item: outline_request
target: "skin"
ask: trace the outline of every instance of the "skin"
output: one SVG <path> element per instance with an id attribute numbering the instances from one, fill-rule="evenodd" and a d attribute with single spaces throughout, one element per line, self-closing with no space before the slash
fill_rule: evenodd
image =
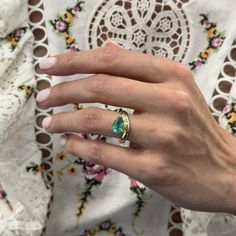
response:
<path id="1" fill-rule="evenodd" d="M 179 205 L 189 209 L 213 212 L 224 212 L 236 214 L 236 204 L 234 200 L 236 195 L 236 153 L 233 149 L 236 143 L 235 138 L 220 127 L 212 116 L 204 99 L 196 85 L 192 74 L 188 67 L 161 57 L 156 57 L 124 49 L 112 43 L 108 43 L 105 47 L 83 52 L 70 52 L 56 56 L 56 64 L 51 68 L 43 71 L 48 74 L 62 76 L 82 73 L 95 74 L 88 78 L 60 83 L 50 88 L 50 93 L 48 99 L 39 105 L 44 108 L 59 106 L 72 103 L 85 103 L 98 102 L 118 106 L 131 108 L 135 110 L 134 114 L 130 115 L 131 129 L 129 139 L 132 144 L 128 148 L 105 143 L 98 141 L 86 140 L 77 135 L 69 133 L 89 133 L 100 134 L 112 137 L 117 137 L 111 130 L 112 125 L 118 114 L 116 112 L 108 111 L 97 108 L 87 108 L 77 111 L 54 114 L 47 130 L 51 133 L 65 133 L 66 142 L 64 146 L 67 151 L 90 162 L 106 166 L 124 173 L 135 179 Z"/>

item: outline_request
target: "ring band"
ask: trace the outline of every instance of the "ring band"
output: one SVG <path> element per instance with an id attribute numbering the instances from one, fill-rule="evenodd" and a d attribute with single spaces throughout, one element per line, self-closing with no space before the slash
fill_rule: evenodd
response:
<path id="1" fill-rule="evenodd" d="M 128 113 L 125 111 L 121 111 L 119 114 L 119 115 L 114 122 L 112 126 L 112 132 L 116 134 L 121 136 L 119 141 L 120 143 L 124 143 L 128 138 L 130 131 L 130 121 Z"/>

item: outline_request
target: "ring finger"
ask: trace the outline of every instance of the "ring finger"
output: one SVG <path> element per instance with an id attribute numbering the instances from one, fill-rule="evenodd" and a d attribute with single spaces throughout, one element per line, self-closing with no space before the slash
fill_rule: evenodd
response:
<path id="1" fill-rule="evenodd" d="M 91 134 L 99 134 L 111 137 L 120 137 L 111 130 L 112 126 L 119 114 L 117 112 L 109 111 L 93 107 L 89 108 L 85 108 L 81 110 L 77 111 L 69 112 L 58 113 L 44 119 L 42 125 L 48 132 L 53 133 L 58 133 L 71 132 Z M 142 145 L 142 146 L 148 143 L 147 139 L 147 135 L 148 129 L 147 122 L 142 122 L 145 118 L 142 116 L 149 116 L 147 114 L 137 115 L 129 115 L 130 123 L 131 124 L 130 133 L 128 139 L 133 142 Z"/>

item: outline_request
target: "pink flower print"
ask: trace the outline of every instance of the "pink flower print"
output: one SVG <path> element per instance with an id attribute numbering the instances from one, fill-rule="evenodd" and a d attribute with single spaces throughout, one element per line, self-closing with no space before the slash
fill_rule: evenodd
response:
<path id="1" fill-rule="evenodd" d="M 24 34 L 25 33 L 24 30 L 21 29 L 16 32 L 16 36 L 17 38 L 21 38 Z"/>
<path id="2" fill-rule="evenodd" d="M 77 45 L 75 44 L 73 44 L 69 46 L 69 51 L 78 51 L 79 49 Z"/>
<path id="3" fill-rule="evenodd" d="M 78 6 L 74 6 L 71 11 L 74 15 L 80 12 L 80 10 Z"/>
<path id="4" fill-rule="evenodd" d="M 212 24 L 211 23 L 209 20 L 205 20 L 203 24 L 205 26 L 203 27 L 207 29 L 210 28 Z"/>
<path id="5" fill-rule="evenodd" d="M 130 179 L 130 187 L 133 188 L 137 188 L 138 186 L 138 185 L 137 181 L 131 178 Z"/>
<path id="6" fill-rule="evenodd" d="M 211 43 L 214 48 L 217 48 L 221 46 L 223 42 L 224 41 L 220 38 L 214 38 Z"/>
<path id="7" fill-rule="evenodd" d="M 67 25 L 64 21 L 60 20 L 59 19 L 56 23 L 55 28 L 56 26 L 56 30 L 57 29 L 61 32 L 65 31 L 67 27 Z"/>
<path id="8" fill-rule="evenodd" d="M 96 180 L 101 183 L 102 183 L 103 180 L 105 176 L 109 174 L 111 171 L 107 168 L 103 167 L 100 171 L 95 177 L 95 181 Z"/>
<path id="9" fill-rule="evenodd" d="M 111 226 L 111 222 L 109 221 L 105 221 L 107 222 L 103 222 L 100 226 L 102 230 L 106 230 L 110 228 Z"/>
<path id="10" fill-rule="evenodd" d="M 232 108 L 232 105 L 230 104 L 228 105 L 226 105 L 223 110 L 224 115 L 225 114 L 231 112 Z"/>
<path id="11" fill-rule="evenodd" d="M 102 166 L 91 164 L 87 162 L 86 162 L 83 167 L 83 173 L 89 176 L 92 176 L 97 182 L 102 183 L 103 180 L 105 176 L 109 174 L 111 171 L 110 169 L 103 166 Z"/>
<path id="12" fill-rule="evenodd" d="M 96 173 L 95 169 L 95 165 L 87 162 L 85 162 L 83 166 L 83 173 L 87 175 L 94 175 Z"/>
<path id="13" fill-rule="evenodd" d="M 197 66 L 197 67 L 202 65 L 202 61 L 198 59 L 194 62 L 195 66 Z"/>

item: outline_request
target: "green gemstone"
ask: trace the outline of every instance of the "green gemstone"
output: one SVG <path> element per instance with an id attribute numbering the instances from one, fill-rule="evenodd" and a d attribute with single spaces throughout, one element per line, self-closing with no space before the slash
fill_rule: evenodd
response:
<path id="1" fill-rule="evenodd" d="M 124 122 L 121 116 L 118 116 L 118 117 L 114 122 L 112 126 L 112 129 L 113 133 L 117 134 L 117 135 L 121 134 L 124 130 L 125 129 Z"/>

